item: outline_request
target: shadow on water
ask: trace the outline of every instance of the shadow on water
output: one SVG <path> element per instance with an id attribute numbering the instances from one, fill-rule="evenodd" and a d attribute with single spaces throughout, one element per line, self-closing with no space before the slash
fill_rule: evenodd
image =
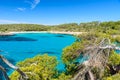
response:
<path id="1" fill-rule="evenodd" d="M 12 69 L 0 59 L 0 65 L 5 68 L 5 69 L 7 72 L 7 73 Z M 10 58 L 6 57 L 10 63 L 11 62 L 13 64 L 17 63 L 14 61 L 16 60 L 14 60 Z M 0 80 L 5 80 L 3 76 L 1 69 L 0 72 Z"/>
<path id="2" fill-rule="evenodd" d="M 40 52 L 38 53 L 45 54 L 60 54 L 58 52 L 50 51 L 43 51 L 45 52 Z"/>
<path id="3" fill-rule="evenodd" d="M 61 38 L 65 37 L 65 34 L 60 34 L 55 36 L 56 37 L 61 37 Z"/>
<path id="4" fill-rule="evenodd" d="M 70 34 L 59 34 L 55 35 L 55 37 L 63 38 L 71 36 Z"/>
<path id="5" fill-rule="evenodd" d="M 38 41 L 35 39 L 24 37 L 20 37 L 8 36 L 0 36 L 0 41 Z"/>

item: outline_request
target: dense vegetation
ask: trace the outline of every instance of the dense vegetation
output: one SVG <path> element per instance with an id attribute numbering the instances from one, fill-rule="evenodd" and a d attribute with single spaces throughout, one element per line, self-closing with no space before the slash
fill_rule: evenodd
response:
<path id="1" fill-rule="evenodd" d="M 59 74 L 56 68 L 57 62 L 56 58 L 55 57 L 51 57 L 46 54 L 45 54 L 41 56 L 39 55 L 31 59 L 27 59 L 24 61 L 17 64 L 23 72 L 24 72 L 28 75 L 29 79 L 30 80 L 69 80 L 71 77 L 72 76 L 66 75 L 63 73 L 61 73 Z M 13 72 L 11 76 L 10 75 L 11 80 L 18 80 L 20 78 L 20 74 L 19 76 L 18 72 L 14 71 L 16 72 Z"/>
<path id="2" fill-rule="evenodd" d="M 90 33 L 88 34 L 83 34 L 76 37 L 79 39 L 70 46 L 66 47 L 63 51 L 62 55 L 62 59 L 63 61 L 66 66 L 66 72 L 67 74 L 71 74 L 73 76 L 77 73 L 78 73 L 79 68 L 78 70 L 78 68 L 82 65 L 83 67 L 85 66 L 83 65 L 82 64 L 82 62 L 88 59 L 81 56 L 85 54 L 86 54 L 87 51 L 86 48 L 88 46 L 92 47 L 92 45 L 97 44 L 104 38 L 109 38 L 113 44 L 116 40 L 117 41 L 118 38 L 114 38 L 110 36 L 112 35 L 100 33 Z M 92 71 L 94 74 L 96 78 L 95 80 L 97 79 L 104 80 L 102 79 L 107 80 L 119 80 L 120 78 L 117 76 L 120 76 L 119 72 L 120 70 L 120 55 L 115 52 L 116 51 L 111 50 L 110 52 L 110 56 L 108 57 L 107 64 L 108 65 L 104 66 L 105 69 L 101 74 L 100 69 L 99 67 L 93 67 Z M 82 61 L 81 59 L 82 57 L 83 59 Z M 113 69 L 115 66 L 115 70 Z M 95 65 L 95 63 L 92 64 Z M 85 79 L 88 80 L 90 79 Z M 80 42 L 79 40 L 80 38 Z M 105 51 L 107 51 L 106 49 Z M 90 54 L 92 54 L 91 52 Z M 100 61 L 102 61 L 101 59 Z M 77 80 L 79 80 L 78 78 Z"/>
<path id="3" fill-rule="evenodd" d="M 1 32 L 5 32 L 8 31 L 6 32 L 13 31 L 46 31 L 48 28 L 47 27 L 43 25 L 29 24 L 1 24 L 0 26 L 0 30 Z"/>
<path id="4" fill-rule="evenodd" d="M 120 21 L 114 22 L 113 21 L 107 22 L 97 22 L 97 21 L 95 22 L 83 23 L 79 24 L 75 23 L 58 25 L 48 26 L 41 25 L 27 24 L 14 24 L 4 25 L 0 25 L 0 30 L 1 32 L 12 31 L 75 31 L 79 32 L 79 31 L 83 32 L 87 32 L 87 33 L 80 35 L 75 36 L 76 38 L 76 40 L 72 45 L 65 48 L 64 48 L 61 56 L 62 56 L 63 63 L 65 64 L 65 69 L 64 73 L 59 72 L 56 67 L 58 62 L 57 61 L 55 57 L 51 57 L 47 55 L 39 55 L 35 57 L 30 59 L 26 59 L 26 60 L 17 64 L 23 72 L 24 72 L 28 75 L 30 79 L 28 80 L 70 80 L 76 75 L 80 72 L 79 69 L 80 66 L 84 67 L 85 65 L 81 64 L 89 58 L 87 57 L 83 57 L 83 55 L 85 55 L 88 50 L 87 47 L 93 47 L 93 46 L 98 44 L 105 38 L 109 40 L 110 40 L 111 43 L 110 44 L 119 44 L 120 42 Z M 115 52 L 114 50 L 110 50 L 109 52 L 110 54 L 108 58 L 106 57 L 103 59 L 108 59 L 106 61 L 107 64 L 103 66 L 103 71 L 101 71 L 100 63 L 99 66 L 94 66 L 93 64 L 91 71 L 95 77 L 94 76 L 95 80 L 99 79 L 100 80 L 120 80 L 120 55 Z M 17 80 L 20 76 L 15 70 L 10 77 L 13 80 Z M 103 50 L 103 52 L 101 53 L 105 53 L 109 50 Z M 105 55 L 101 55 L 102 57 L 103 58 L 104 56 Z M 88 79 L 83 79 L 86 80 L 90 80 Z M 109 43 L 104 43 L 107 44 Z M 78 80 L 80 79 L 75 79 Z M 120 45 L 116 45 L 118 46 Z M 90 54 L 92 54 L 91 52 Z M 82 61 L 81 59 L 82 57 Z"/>
<path id="5" fill-rule="evenodd" d="M 81 23 L 80 24 L 74 23 L 66 24 L 56 25 L 50 26 L 44 25 L 28 24 L 1 24 L 0 27 L 0 31 L 4 32 L 7 31 L 51 31 L 49 30 L 56 31 L 75 31 L 88 32 L 92 31 L 105 33 L 113 35 L 119 35 L 120 33 L 120 21 L 114 22 L 113 21 L 107 22 L 103 22 L 93 21 L 95 22 Z"/>
<path id="6" fill-rule="evenodd" d="M 105 71 L 104 78 L 105 76 L 104 80 L 120 80 L 120 75 L 119 71 L 120 71 L 119 69 L 115 71 L 112 69 L 110 69 L 111 67 L 112 66 L 116 67 L 114 66 L 120 66 L 120 55 L 114 52 L 112 52 L 109 58 L 108 63 L 108 64 L 110 67 L 107 67 Z"/>

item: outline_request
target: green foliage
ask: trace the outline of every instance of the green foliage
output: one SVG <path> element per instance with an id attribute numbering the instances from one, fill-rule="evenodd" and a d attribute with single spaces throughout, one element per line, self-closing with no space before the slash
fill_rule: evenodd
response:
<path id="1" fill-rule="evenodd" d="M 107 38 L 111 39 L 112 42 L 114 42 L 113 37 L 112 39 L 111 35 L 99 32 L 89 32 L 88 34 L 86 33 L 78 35 L 77 37 L 81 39 L 81 41 L 85 42 L 85 40 L 87 44 L 94 43 L 98 44 L 103 38 Z M 85 46 L 85 45 L 84 44 L 84 46 Z"/>
<path id="2" fill-rule="evenodd" d="M 97 79 L 101 79 L 101 77 L 105 74 L 101 73 L 101 72 L 100 68 L 94 67 L 92 70 L 93 73 L 96 78 Z"/>
<path id="3" fill-rule="evenodd" d="M 80 55 L 85 53 L 85 50 L 84 49 L 88 46 L 92 46 L 92 45 L 100 43 L 100 41 L 104 38 L 108 38 L 112 40 L 112 37 L 111 36 L 104 33 L 94 33 L 92 32 L 88 34 L 87 33 L 75 36 L 81 41 L 77 41 L 72 44 L 72 45 L 67 47 L 63 49 L 62 58 L 63 62 L 66 66 L 66 69 L 68 73 L 73 74 L 75 72 L 76 68 L 76 65 L 79 63 L 75 63 L 76 61 L 80 56 Z"/>
<path id="4" fill-rule="evenodd" d="M 49 26 L 42 25 L 32 24 L 1 24 L 0 27 L 0 31 L 4 32 L 7 31 L 75 31 L 80 32 L 78 31 L 83 32 L 93 32 L 98 33 L 98 32 L 107 34 L 112 35 L 119 35 L 120 33 L 120 21 L 113 22 L 113 21 L 108 22 L 104 22 L 92 21 L 94 22 L 82 23 L 79 24 L 75 23 L 63 24 L 59 25 Z"/>
<path id="5" fill-rule="evenodd" d="M 5 25 L 0 25 L 0 32 L 11 31 L 47 31 L 49 28 L 47 26 L 34 24 L 3 24 Z"/>
<path id="6" fill-rule="evenodd" d="M 83 47 L 84 43 L 85 42 L 81 43 L 83 42 L 74 42 L 72 45 L 67 47 L 63 49 L 62 56 L 63 63 L 65 64 L 66 69 L 66 73 L 69 74 L 73 74 L 76 70 L 77 65 L 78 63 L 76 61 L 79 56 L 83 53 L 84 45 Z"/>
<path id="7" fill-rule="evenodd" d="M 115 51 L 111 51 L 111 53 L 108 60 L 108 66 L 106 66 L 106 69 L 104 70 L 104 77 L 103 80 L 119 80 L 120 79 L 120 77 L 118 77 L 118 75 L 120 76 L 120 74 L 119 73 L 114 75 L 111 74 L 111 68 L 109 66 L 117 66 L 117 65 L 120 65 L 120 55 L 116 53 L 115 53 Z M 117 79 L 118 78 L 118 79 Z"/>
<path id="8" fill-rule="evenodd" d="M 109 66 L 107 66 L 104 71 L 103 79 L 109 76 L 111 76 L 110 70 Z"/>
<path id="9" fill-rule="evenodd" d="M 57 62 L 56 58 L 54 57 L 49 56 L 46 54 L 42 55 L 35 56 L 34 58 L 25 59 L 27 60 L 20 62 L 17 64 L 23 72 L 27 74 L 29 78 L 29 80 L 70 80 L 71 76 L 69 75 L 64 74 L 66 73 L 59 73 L 56 68 Z M 17 79 L 21 76 L 20 75 L 17 71 L 14 71 L 10 76 L 11 80 L 19 80 Z"/>
<path id="10" fill-rule="evenodd" d="M 118 74 L 120 73 L 116 74 L 112 76 L 102 79 L 104 80 L 120 80 L 120 74 Z"/>
<path id="11" fill-rule="evenodd" d="M 80 57 L 80 53 L 81 54 L 84 47 L 83 47 L 82 43 L 78 42 L 73 43 L 71 46 L 69 46 L 63 49 L 62 57 L 63 63 L 65 63 L 67 65 L 75 61 L 75 60 L 79 55 Z"/>
<path id="12" fill-rule="evenodd" d="M 71 75 L 66 75 L 65 73 L 61 73 L 58 78 L 54 79 L 51 80 L 70 80 L 72 78 Z"/>
<path id="13" fill-rule="evenodd" d="M 57 72 L 55 66 L 56 68 L 57 62 L 55 57 L 51 57 L 45 54 L 46 55 L 41 56 L 39 55 L 35 57 L 30 59 L 26 59 L 26 60 L 17 64 L 23 72 L 24 72 L 28 75 L 30 79 L 28 80 L 49 80 L 55 76 L 57 76 L 58 73 Z M 20 76 L 16 71 L 14 72 L 13 72 L 11 76 L 10 75 L 11 80 L 18 80 L 16 79 Z"/>
<path id="14" fill-rule="evenodd" d="M 116 36 L 118 37 L 115 37 L 115 41 L 119 43 L 120 43 L 120 36 Z"/>
<path id="15" fill-rule="evenodd" d="M 109 65 L 115 66 L 120 64 L 120 55 L 116 53 L 113 51 L 111 52 L 113 53 L 111 53 L 108 61 Z"/>

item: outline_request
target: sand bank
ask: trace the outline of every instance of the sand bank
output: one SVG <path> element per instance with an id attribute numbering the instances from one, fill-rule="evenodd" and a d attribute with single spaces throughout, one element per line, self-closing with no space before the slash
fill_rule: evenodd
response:
<path id="1" fill-rule="evenodd" d="M 82 34 L 87 32 L 72 32 L 68 31 L 70 32 L 58 31 L 21 31 L 19 32 L 8 32 L 11 34 L 24 33 L 49 33 L 60 34 L 64 34 L 77 35 Z"/>
<path id="2" fill-rule="evenodd" d="M 18 32 L 0 32 L 0 35 L 7 36 L 8 35 L 12 35 L 20 33 L 49 33 L 60 34 L 64 34 L 77 35 L 82 34 L 87 32 L 72 32 L 68 31 L 70 32 L 60 31 L 20 31 Z"/>

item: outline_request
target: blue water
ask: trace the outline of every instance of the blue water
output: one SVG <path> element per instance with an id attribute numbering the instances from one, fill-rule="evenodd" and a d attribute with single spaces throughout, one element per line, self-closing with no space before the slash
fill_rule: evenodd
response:
<path id="1" fill-rule="evenodd" d="M 17 62 L 25 60 L 27 58 L 31 58 L 39 54 L 44 54 L 46 53 L 51 56 L 56 56 L 58 61 L 59 61 L 59 65 L 57 66 L 58 70 L 63 71 L 64 69 L 64 65 L 62 64 L 61 57 L 62 49 L 70 45 L 75 41 L 75 37 L 74 37 L 70 35 L 58 34 L 42 33 L 19 33 L 21 34 L 17 34 L 13 36 L 0 36 L 0 50 L 1 50 L 5 51 L 6 52 L 2 52 L 0 51 L 0 55 L 1 54 L 7 58 L 11 63 L 16 64 Z M 0 60 L 0 65 L 4 66 L 6 69 L 9 75 L 13 70 L 11 69 Z M 86 58 L 81 59 L 82 56 L 79 57 L 81 58 L 77 59 L 81 61 L 79 62 L 83 62 Z M 120 53 L 120 51 L 115 51 L 118 53 Z M 2 74 L 0 72 L 0 78 Z M 1 77 L 0 79 L 1 80 Z"/>
<path id="2" fill-rule="evenodd" d="M 64 66 L 61 61 L 61 57 L 62 49 L 66 47 L 67 46 L 71 45 L 75 40 L 75 38 L 74 37 L 70 35 L 58 34 L 41 33 L 19 33 L 21 34 L 17 34 L 13 36 L 0 36 L 0 50 L 6 51 L 4 52 L 0 52 L 0 54 L 1 54 L 7 58 L 11 63 L 16 64 L 17 62 L 25 60 L 26 58 L 30 58 L 35 56 L 39 54 L 43 54 L 46 53 L 51 56 L 56 56 L 58 61 L 61 63 L 56 67 L 60 70 L 64 70 Z M 8 71 L 8 75 L 9 74 L 14 70 L 12 70 L 1 61 L 0 60 L 0 65 L 4 65 Z"/>

